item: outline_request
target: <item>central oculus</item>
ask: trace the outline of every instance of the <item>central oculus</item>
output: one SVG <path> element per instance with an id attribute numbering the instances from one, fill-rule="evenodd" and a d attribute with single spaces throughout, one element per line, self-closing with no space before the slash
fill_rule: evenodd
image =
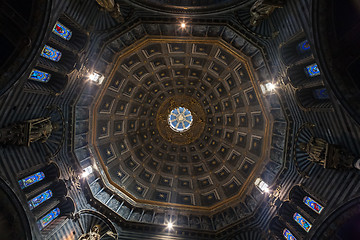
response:
<path id="1" fill-rule="evenodd" d="M 179 107 L 172 110 L 169 115 L 168 121 L 171 128 L 173 130 L 177 132 L 183 132 L 189 129 L 193 121 L 193 118 L 191 113 L 187 108 L 181 107 Z"/>

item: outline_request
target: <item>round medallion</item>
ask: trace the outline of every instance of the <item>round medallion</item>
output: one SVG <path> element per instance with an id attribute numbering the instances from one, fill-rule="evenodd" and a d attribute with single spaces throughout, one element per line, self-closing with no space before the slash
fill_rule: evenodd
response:
<path id="1" fill-rule="evenodd" d="M 198 139 L 203 132 L 205 127 L 205 113 L 202 106 L 197 100 L 192 97 L 184 95 L 177 95 L 167 99 L 161 104 L 157 113 L 156 121 L 158 130 L 161 136 L 166 140 L 172 143 L 179 145 L 183 145 L 188 144 Z M 191 127 L 191 131 L 187 131 L 190 129 Z"/>
<path id="2" fill-rule="evenodd" d="M 192 124 L 193 120 L 193 118 L 191 112 L 187 109 L 183 107 L 179 107 L 172 110 L 169 115 L 168 121 L 171 128 L 173 130 L 176 132 L 183 132 L 189 129 Z"/>

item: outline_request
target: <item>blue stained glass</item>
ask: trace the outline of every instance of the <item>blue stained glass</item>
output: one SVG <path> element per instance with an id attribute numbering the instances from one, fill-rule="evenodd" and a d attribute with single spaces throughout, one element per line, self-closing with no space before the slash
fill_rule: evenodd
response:
<path id="1" fill-rule="evenodd" d="M 59 61 L 62 55 L 61 52 L 47 45 L 45 45 L 41 53 L 41 56 L 51 60 L 57 62 Z"/>
<path id="2" fill-rule="evenodd" d="M 66 27 L 59 22 L 56 22 L 56 23 L 52 31 L 57 35 L 66 40 L 69 40 L 71 38 L 72 34 L 72 32 Z"/>
<path id="3" fill-rule="evenodd" d="M 23 189 L 32 185 L 44 179 L 45 178 L 45 174 L 42 172 L 38 172 L 34 174 L 20 180 L 18 182 L 21 188 L 22 189 Z"/>
<path id="4" fill-rule="evenodd" d="M 52 195 L 53 195 L 51 190 L 46 190 L 48 191 L 43 192 L 29 201 L 28 200 L 28 204 L 30 209 L 31 210 L 35 208 L 44 202 L 52 197 Z"/>
<path id="5" fill-rule="evenodd" d="M 317 89 L 313 90 L 314 97 L 317 99 L 323 100 L 325 99 L 329 99 L 329 96 L 327 92 L 326 88 L 320 88 L 322 89 Z"/>
<path id="6" fill-rule="evenodd" d="M 290 240 L 297 240 L 290 231 L 286 228 L 283 230 L 283 234 L 285 238 L 285 239 Z"/>
<path id="7" fill-rule="evenodd" d="M 60 210 L 59 208 L 55 208 L 39 220 L 37 223 L 39 230 L 42 230 L 44 228 L 55 219 L 60 215 Z"/>
<path id="8" fill-rule="evenodd" d="M 308 40 L 306 40 L 302 41 L 302 42 L 298 44 L 297 48 L 300 53 L 302 53 L 306 52 L 310 50 L 310 45 Z"/>
<path id="9" fill-rule="evenodd" d="M 170 126 L 174 131 L 178 132 L 182 132 L 190 128 L 191 124 L 192 124 L 193 118 L 190 111 L 187 109 L 183 107 L 179 107 L 177 108 L 172 110 L 169 115 L 168 122 Z"/>
<path id="10" fill-rule="evenodd" d="M 293 219 L 307 232 L 309 232 L 312 226 L 303 216 L 298 213 L 296 213 L 293 215 Z"/>
<path id="11" fill-rule="evenodd" d="M 44 72 L 39 70 L 33 69 L 30 74 L 29 79 L 42 82 L 48 82 L 50 80 L 51 74 Z"/>
<path id="12" fill-rule="evenodd" d="M 306 76 L 313 77 L 320 75 L 320 71 L 317 64 L 315 63 L 310 65 L 309 65 L 304 68 L 306 69 L 304 69 L 306 74 L 308 75 Z"/>
<path id="13" fill-rule="evenodd" d="M 314 200 L 311 198 L 307 196 L 303 199 L 303 202 L 310 208 L 317 213 L 320 214 L 323 209 L 323 206 L 322 206 Z"/>

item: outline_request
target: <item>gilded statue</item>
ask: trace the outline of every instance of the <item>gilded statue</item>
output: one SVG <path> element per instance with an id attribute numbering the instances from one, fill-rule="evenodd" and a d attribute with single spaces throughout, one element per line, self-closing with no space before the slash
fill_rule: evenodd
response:
<path id="1" fill-rule="evenodd" d="M 121 13 L 120 9 L 120 5 L 117 3 L 115 3 L 115 0 L 96 0 L 96 2 L 108 12 L 110 13 L 111 17 L 113 17 L 116 21 L 120 23 L 120 22 L 124 22 L 124 19 Z"/>
<path id="2" fill-rule="evenodd" d="M 46 141 L 50 136 L 52 132 L 57 130 L 58 129 L 58 125 L 57 124 L 50 121 L 50 117 L 46 118 L 41 118 L 28 121 L 29 123 L 29 143 L 37 141 L 46 142 Z"/>
<path id="3" fill-rule="evenodd" d="M 50 117 L 43 117 L 41 118 L 28 120 L 20 123 L 16 123 L 4 128 L 0 129 L 0 144 L 7 145 L 11 144 L 18 145 L 25 145 L 29 146 L 32 142 L 41 141 L 43 144 L 50 137 L 52 133 L 58 129 L 59 127 L 57 123 L 53 123 L 50 119 Z"/>
<path id="4" fill-rule="evenodd" d="M 299 144 L 299 149 L 304 152 L 308 153 L 308 160 L 313 161 L 311 162 L 317 163 L 324 166 L 324 168 L 333 169 L 337 169 L 352 168 L 354 167 L 359 169 L 360 165 L 359 158 L 355 158 L 355 156 L 351 153 L 342 147 L 338 145 L 328 143 L 327 141 L 321 138 L 311 137 L 308 142 L 304 142 Z"/>
<path id="5" fill-rule="evenodd" d="M 250 23 L 252 26 L 256 26 L 261 23 L 264 19 L 268 18 L 271 14 L 276 8 L 282 8 L 284 4 L 284 0 L 257 0 L 253 5 L 250 10 L 250 16 L 251 14 Z"/>
<path id="6" fill-rule="evenodd" d="M 84 234 L 81 236 L 80 236 L 78 240 L 100 240 L 100 226 L 98 225 L 96 225 L 92 227 L 89 232 Z"/>

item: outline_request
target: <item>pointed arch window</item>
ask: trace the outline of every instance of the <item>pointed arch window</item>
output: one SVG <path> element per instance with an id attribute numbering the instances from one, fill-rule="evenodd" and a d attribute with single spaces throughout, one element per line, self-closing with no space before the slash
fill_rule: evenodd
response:
<path id="1" fill-rule="evenodd" d="M 34 209 L 35 208 L 44 202 L 49 199 L 53 196 L 53 194 L 51 190 L 46 190 L 48 191 L 43 192 L 30 200 L 28 203 L 30 210 Z"/>
<path id="2" fill-rule="evenodd" d="M 312 226 L 303 216 L 296 212 L 293 216 L 293 219 L 307 232 L 309 232 Z"/>
<path id="3" fill-rule="evenodd" d="M 315 63 L 310 65 L 309 65 L 304 68 L 306 69 L 304 69 L 307 76 L 309 77 L 313 77 L 318 76 L 320 75 L 320 71 L 317 64 Z"/>
<path id="4" fill-rule="evenodd" d="M 51 77 L 51 74 L 35 69 L 33 69 L 30 74 L 28 79 L 37 81 L 45 83 L 49 81 Z"/>
<path id="5" fill-rule="evenodd" d="M 57 218 L 60 214 L 60 210 L 59 208 L 55 208 L 44 216 L 39 220 L 38 219 L 37 223 L 39 230 L 41 230 L 51 223 L 53 220 Z"/>
<path id="6" fill-rule="evenodd" d="M 61 23 L 57 21 L 53 28 L 52 32 L 64 39 L 66 40 L 70 40 L 70 39 L 72 35 L 72 31 L 70 30 L 62 24 Z"/>
<path id="7" fill-rule="evenodd" d="M 319 214 L 321 213 L 324 208 L 324 207 L 311 198 L 307 196 L 305 197 L 304 197 L 303 201 L 305 204 L 306 205 L 314 211 Z"/>
<path id="8" fill-rule="evenodd" d="M 297 49 L 299 53 L 305 53 L 309 51 L 310 51 L 310 44 L 308 40 L 305 40 L 301 42 L 297 45 Z"/>
<path id="9" fill-rule="evenodd" d="M 290 229 L 289 231 L 286 227 L 283 231 L 283 237 L 284 235 L 285 239 L 290 240 L 297 240 L 294 236 L 290 231 Z"/>
<path id="10" fill-rule="evenodd" d="M 41 181 L 45 178 L 45 174 L 42 172 L 38 172 L 34 174 L 24 178 L 18 181 L 19 184 L 21 188 L 22 189 L 26 188 L 36 183 Z"/>
<path id="11" fill-rule="evenodd" d="M 51 60 L 57 62 L 61 59 L 62 53 L 59 51 L 47 45 L 45 45 L 41 53 L 42 58 L 43 57 Z"/>

